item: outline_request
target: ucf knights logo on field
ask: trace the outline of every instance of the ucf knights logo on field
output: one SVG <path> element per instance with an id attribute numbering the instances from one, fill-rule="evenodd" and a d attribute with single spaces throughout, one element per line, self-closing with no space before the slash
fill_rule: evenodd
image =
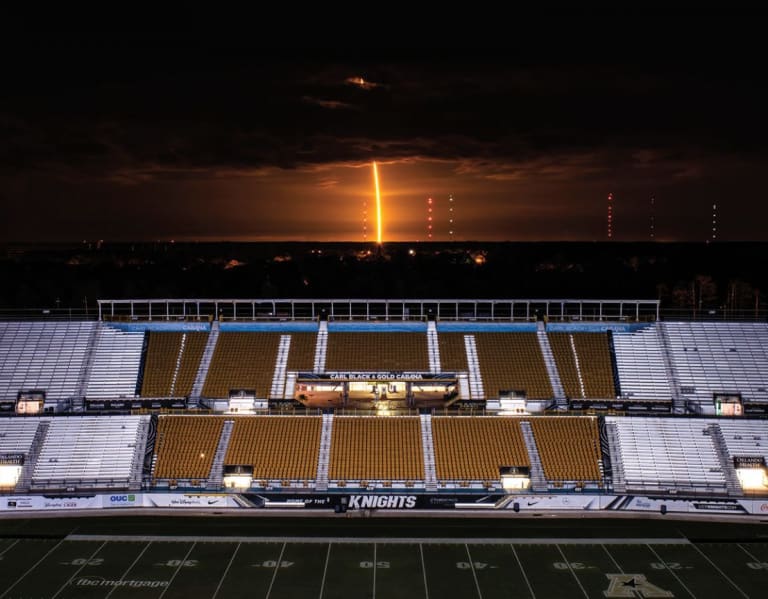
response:
<path id="1" fill-rule="evenodd" d="M 603 591 L 604 596 L 610 598 L 625 598 L 623 597 L 635 598 L 639 597 L 648 598 L 674 597 L 673 593 L 663 589 L 651 583 L 647 580 L 645 575 L 639 574 L 605 574 L 610 582 L 607 590 Z"/>

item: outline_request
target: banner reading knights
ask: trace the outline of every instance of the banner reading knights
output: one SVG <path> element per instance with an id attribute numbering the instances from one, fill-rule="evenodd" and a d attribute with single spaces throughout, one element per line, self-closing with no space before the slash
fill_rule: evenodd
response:
<path id="1" fill-rule="evenodd" d="M 343 508 L 347 510 L 369 509 L 386 510 L 394 509 L 407 510 L 430 509 L 454 509 L 457 503 L 470 503 L 494 505 L 506 495 L 500 494 L 480 494 L 438 495 L 398 493 L 386 494 L 357 493 L 341 494 L 307 494 L 270 493 L 266 494 L 247 494 L 242 496 L 257 507 L 295 507 L 302 504 L 304 509 L 332 509 Z"/>

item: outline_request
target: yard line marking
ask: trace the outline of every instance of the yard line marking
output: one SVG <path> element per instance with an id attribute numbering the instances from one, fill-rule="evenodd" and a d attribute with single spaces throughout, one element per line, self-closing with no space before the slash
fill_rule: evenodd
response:
<path id="1" fill-rule="evenodd" d="M 85 563 L 79 567 L 75 573 L 67 580 L 51 598 L 51 599 L 55 599 L 77 576 L 85 567 L 91 559 L 93 559 L 99 552 L 108 542 L 105 541 L 93 552 Z"/>
<path id="2" fill-rule="evenodd" d="M 328 548 L 324 567 L 323 576 L 321 581 L 321 585 L 320 590 L 319 599 L 322 599 L 324 593 L 324 589 L 327 571 L 328 566 L 330 557 L 332 543 L 328 543 Z"/>
<path id="3" fill-rule="evenodd" d="M 128 568 L 123 574 L 119 580 L 121 583 L 147 550 L 152 543 L 151 540 L 139 554 Z M 104 599 L 108 599 L 112 594 L 120 585 L 115 585 L 110 590 L 104 598 Z"/>
<path id="4" fill-rule="evenodd" d="M 56 549 L 63 543 L 65 539 L 62 539 L 55 545 L 37 562 L 31 567 L 18 579 L 0 595 L 0 599 L 5 596 L 24 578 L 41 563 Z"/>
<path id="5" fill-rule="evenodd" d="M 750 597 L 737 586 L 717 565 L 705 554 L 694 544 L 691 546 L 714 567 L 732 586 L 738 590 L 741 595 L 747 599 Z"/>
<path id="6" fill-rule="evenodd" d="M 216 599 L 217 596 L 225 578 L 241 546 L 241 543 L 238 543 L 234 551 L 222 576 L 212 597 L 212 599 Z"/>
<path id="7" fill-rule="evenodd" d="M 469 562 L 477 590 L 479 599 L 483 599 L 477 576 L 474 565 L 469 548 L 467 544 L 465 544 L 465 549 L 466 549 Z"/>
<path id="8" fill-rule="evenodd" d="M 529 591 L 532 599 L 536 599 L 536 596 L 534 592 L 527 576 L 517 553 L 514 547 L 511 543 L 510 546 L 520 569 Z"/>
<path id="9" fill-rule="evenodd" d="M 66 541 L 126 541 L 135 542 L 140 541 L 167 542 L 246 543 L 305 543 L 324 544 L 328 543 L 349 544 L 371 544 L 375 543 L 396 544 L 444 544 L 459 545 L 463 544 L 478 545 L 595 545 L 601 544 L 642 545 L 652 544 L 687 545 L 691 542 L 684 538 L 636 538 L 632 539 L 616 538 L 490 538 L 408 537 L 387 538 L 383 537 L 335 537 L 325 536 L 313 537 L 291 536 L 190 536 L 175 535 L 171 536 L 155 535 L 99 535 L 82 534 L 66 536 Z"/>
<path id="10" fill-rule="evenodd" d="M 677 575 L 673 570 L 668 567 L 665 560 L 649 545 L 647 545 L 648 548 L 665 568 L 677 581 L 694 599 L 696 599 L 695 595 L 692 592 L 683 582 Z"/>
<path id="11" fill-rule="evenodd" d="M 761 560 L 756 557 L 750 552 L 740 544 L 736 545 L 743 550 L 750 558 L 756 562 L 760 562 L 764 560 Z"/>
<path id="12" fill-rule="evenodd" d="M 610 553 L 605 545 L 601 544 L 601 546 L 609 557 L 617 569 L 618 569 L 619 573 L 624 574 L 624 571 L 611 553 Z"/>
<path id="13" fill-rule="evenodd" d="M 191 546 L 181 562 L 174 572 L 169 581 L 167 586 L 163 590 L 157 599 L 162 599 L 166 592 L 172 585 L 174 580 L 178 573 L 184 565 L 194 548 L 197 543 L 195 542 Z"/>
<path id="14" fill-rule="evenodd" d="M 576 581 L 579 587 L 586 598 L 589 599 L 589 595 L 588 595 L 581 582 L 578 578 L 569 561 L 566 557 L 560 546 L 556 545 L 557 549 L 568 567 L 568 569 L 571 573 Z"/>
<path id="15" fill-rule="evenodd" d="M 423 547 L 421 543 L 419 543 L 419 547 L 420 551 L 422 567 L 424 585 L 425 595 L 425 599 L 429 599 L 428 586 L 427 581 L 426 570 L 423 552 Z"/>
<path id="16" fill-rule="evenodd" d="M 0 556 L 2 556 L 8 551 L 15 545 L 18 543 L 19 543 L 20 539 L 17 539 L 2 551 L 0 551 Z"/>
<path id="17" fill-rule="evenodd" d="M 280 566 L 286 545 L 286 543 L 284 542 L 281 549 L 270 584 L 266 594 L 265 599 L 269 599 L 270 594 Z"/>
<path id="18" fill-rule="evenodd" d="M 373 559 L 373 588 L 372 599 L 375 599 L 376 593 L 376 570 L 377 550 L 376 543 L 374 543 L 373 548 L 374 548 Z"/>

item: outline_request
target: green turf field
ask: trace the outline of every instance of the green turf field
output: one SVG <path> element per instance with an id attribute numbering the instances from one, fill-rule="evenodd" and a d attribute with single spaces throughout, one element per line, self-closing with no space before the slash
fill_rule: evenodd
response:
<path id="1" fill-rule="evenodd" d="M 765 597 L 768 593 L 768 539 L 763 540 L 766 525 L 722 526 L 667 522 L 629 523 L 539 522 L 486 522 L 414 521 L 412 531 L 432 533 L 430 537 L 407 536 L 407 520 L 357 522 L 357 527 L 333 520 L 219 520 L 219 527 L 192 518 L 85 519 L 0 521 L 0 599 L 81 598 L 306 598 L 440 598 L 683 597 L 696 598 Z M 679 529 L 685 525 L 711 539 L 690 539 Z M 726 529 L 741 538 L 726 538 Z M 454 535 L 458 529 L 470 534 Z"/>

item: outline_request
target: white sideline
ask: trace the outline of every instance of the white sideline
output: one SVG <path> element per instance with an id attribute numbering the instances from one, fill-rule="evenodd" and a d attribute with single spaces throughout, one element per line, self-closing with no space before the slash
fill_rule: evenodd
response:
<path id="1" fill-rule="evenodd" d="M 690 540 L 683 538 L 541 538 L 442 538 L 425 537 L 403 538 L 371 537 L 335 537 L 263 536 L 246 537 L 226 536 L 130 535 L 71 534 L 66 537 L 66 541 L 163 542 L 263 543 L 370 544 L 382 543 L 391 544 L 493 544 L 504 545 L 508 544 L 525 545 L 598 545 L 602 544 L 641 545 L 653 544 L 690 545 Z"/>

